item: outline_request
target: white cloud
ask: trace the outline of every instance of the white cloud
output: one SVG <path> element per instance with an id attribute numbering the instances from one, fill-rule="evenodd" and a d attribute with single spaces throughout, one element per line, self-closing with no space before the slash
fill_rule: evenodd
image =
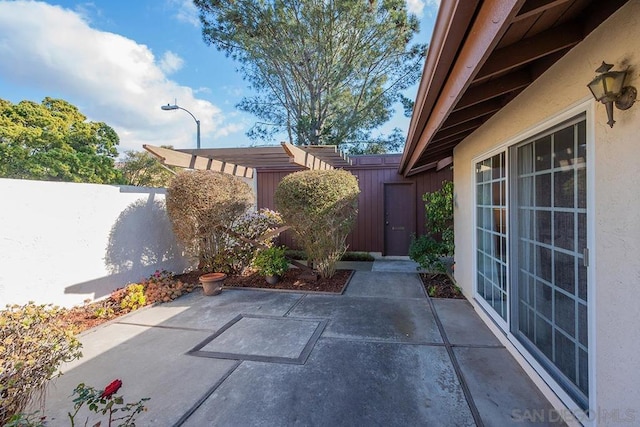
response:
<path id="1" fill-rule="evenodd" d="M 219 108 L 208 101 L 196 98 L 194 90 L 169 79 L 166 75 L 182 66 L 182 59 L 168 51 L 159 61 L 148 47 L 119 35 L 91 28 L 85 18 L 72 10 L 39 2 L 25 1 L 0 2 L 0 80 L 19 87 L 35 88 L 47 94 L 56 94 L 75 105 L 91 120 L 107 122 L 121 137 L 120 150 L 142 150 L 142 144 L 170 144 L 178 148 L 195 147 L 195 126 L 185 114 L 162 111 L 159 105 L 176 100 L 179 105 L 189 110 L 201 121 L 203 142 L 207 136 L 214 138 L 217 132 L 227 132 L 234 127 L 226 123 Z"/>
<path id="2" fill-rule="evenodd" d="M 423 12 L 425 7 L 429 8 L 428 9 L 437 11 L 440 5 L 440 0 L 407 0 L 407 10 L 411 13 L 415 14 L 419 18 L 423 16 Z"/>
<path id="3" fill-rule="evenodd" d="M 422 0 L 407 0 L 407 11 L 415 15 L 421 18 L 425 4 L 426 3 Z"/>
<path id="4" fill-rule="evenodd" d="M 166 74 L 170 74 L 181 69 L 184 62 L 182 58 L 178 55 L 170 51 L 165 52 L 160 61 L 159 65 L 162 71 L 166 73 Z"/>
<path id="5" fill-rule="evenodd" d="M 178 21 L 187 23 L 200 28 L 199 12 L 196 6 L 194 5 L 192 0 L 169 0 L 171 5 L 177 8 L 176 12 L 175 17 Z"/>

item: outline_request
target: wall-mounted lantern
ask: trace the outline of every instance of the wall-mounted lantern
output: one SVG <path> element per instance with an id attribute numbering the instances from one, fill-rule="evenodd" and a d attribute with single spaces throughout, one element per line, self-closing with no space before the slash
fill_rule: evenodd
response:
<path id="1" fill-rule="evenodd" d="M 609 71 L 614 66 L 603 61 L 602 65 L 594 71 L 600 74 L 591 81 L 588 86 L 594 97 L 599 102 L 605 104 L 608 118 L 608 123 L 612 128 L 615 121 L 613 118 L 613 104 L 620 110 L 625 110 L 629 108 L 634 104 L 637 94 L 636 88 L 632 86 L 623 86 L 627 71 Z"/>

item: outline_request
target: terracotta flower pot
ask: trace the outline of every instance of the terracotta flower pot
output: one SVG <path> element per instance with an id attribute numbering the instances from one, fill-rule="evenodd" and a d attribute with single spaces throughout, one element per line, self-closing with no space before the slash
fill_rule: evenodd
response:
<path id="1" fill-rule="evenodd" d="M 209 273 L 203 275 L 199 277 L 199 281 L 202 283 L 204 294 L 209 296 L 216 295 L 220 294 L 224 283 L 224 279 L 226 278 L 226 274 L 222 273 Z"/>

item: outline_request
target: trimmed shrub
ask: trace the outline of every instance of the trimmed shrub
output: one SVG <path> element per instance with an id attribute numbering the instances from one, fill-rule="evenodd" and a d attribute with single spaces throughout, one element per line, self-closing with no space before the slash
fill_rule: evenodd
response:
<path id="1" fill-rule="evenodd" d="M 167 191 L 166 203 L 168 212 L 176 238 L 185 248 L 188 254 L 198 259 L 200 268 L 209 271 L 232 272 L 236 268 L 228 258 L 230 247 L 236 242 L 228 233 L 241 216 L 251 207 L 253 196 L 249 185 L 240 179 L 231 175 L 210 171 L 185 171 L 178 174 L 172 181 Z"/>
<path id="2" fill-rule="evenodd" d="M 298 172 L 285 176 L 278 186 L 275 193 L 275 204 L 286 224 L 291 226 L 298 241 L 308 256 L 309 265 L 316 269 L 322 277 L 331 277 L 335 272 L 336 263 L 347 250 L 346 237 L 353 227 L 357 214 L 358 195 L 360 191 L 356 177 L 347 171 L 339 170 L 317 170 Z"/>
<path id="3" fill-rule="evenodd" d="M 22 306 L 14 305 L 0 311 L 0 425 L 7 423 L 12 416 L 25 410 L 28 404 L 42 398 L 46 384 L 57 373 L 59 365 L 81 357 L 80 349 L 81 345 L 69 328 L 64 326 L 57 316 L 64 310 L 50 305 L 37 305 L 30 303 Z"/>

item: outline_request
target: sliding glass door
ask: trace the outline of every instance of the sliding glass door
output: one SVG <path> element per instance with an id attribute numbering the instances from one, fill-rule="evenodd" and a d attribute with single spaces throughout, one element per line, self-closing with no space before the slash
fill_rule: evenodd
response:
<path id="1" fill-rule="evenodd" d="M 510 256 L 512 292 L 511 301 L 511 329 L 514 334 L 575 400 L 585 408 L 588 404 L 588 348 L 587 275 L 586 142 L 585 119 L 578 119 L 552 130 L 544 135 L 510 148 L 511 169 L 509 182 L 511 186 L 510 219 L 511 239 Z"/>

